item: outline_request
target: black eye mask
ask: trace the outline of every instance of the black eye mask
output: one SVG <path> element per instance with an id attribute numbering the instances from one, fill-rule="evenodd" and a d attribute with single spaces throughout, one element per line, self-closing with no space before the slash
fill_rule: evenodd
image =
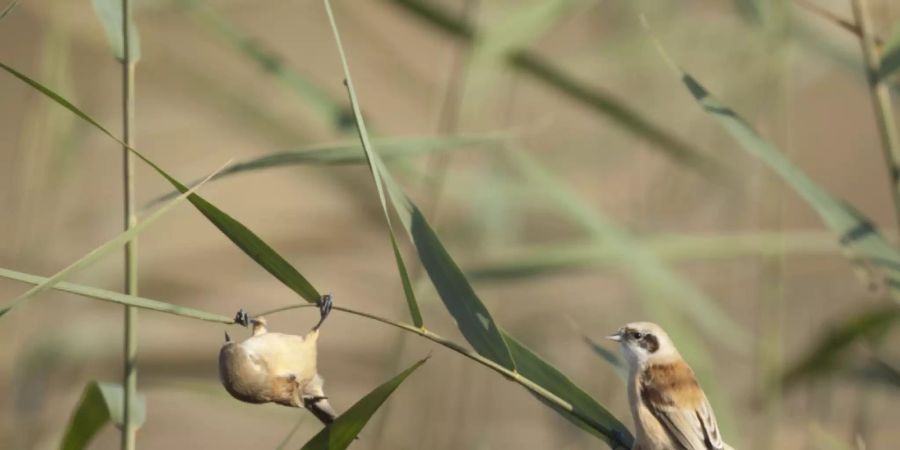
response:
<path id="1" fill-rule="evenodd" d="M 652 334 L 644 334 L 637 342 L 640 347 L 646 350 L 651 354 L 656 352 L 659 348 L 659 342 L 656 336 Z"/>

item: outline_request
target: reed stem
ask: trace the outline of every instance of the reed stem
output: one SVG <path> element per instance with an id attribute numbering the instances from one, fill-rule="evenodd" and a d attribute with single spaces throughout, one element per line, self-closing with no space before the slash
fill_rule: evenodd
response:
<path id="1" fill-rule="evenodd" d="M 866 78 L 869 84 L 873 103 L 876 121 L 882 145 L 884 159 L 889 170 L 889 175 L 891 183 L 891 193 L 894 203 L 895 219 L 900 225 L 900 137 L 895 126 L 895 118 L 888 85 L 878 77 L 881 58 L 868 4 L 868 0 L 853 0 L 852 3 L 855 20 L 860 32 L 860 42 L 865 64 Z"/>
<path id="2" fill-rule="evenodd" d="M 133 128 L 135 111 L 134 92 L 134 79 L 135 65 L 131 51 L 131 0 L 122 0 L 122 94 L 123 148 L 124 225 L 126 230 L 134 226 L 137 222 L 135 211 L 134 179 L 134 160 L 129 148 L 134 146 Z M 136 363 L 138 339 L 137 334 L 137 308 L 125 306 L 124 327 L 123 423 L 121 431 L 121 450 L 132 450 L 136 449 L 136 426 L 132 412 L 132 404 L 135 400 L 137 387 L 137 368 Z M 137 295 L 137 242 L 136 238 L 126 242 L 124 254 L 125 277 L 124 282 L 125 293 L 129 295 Z"/>

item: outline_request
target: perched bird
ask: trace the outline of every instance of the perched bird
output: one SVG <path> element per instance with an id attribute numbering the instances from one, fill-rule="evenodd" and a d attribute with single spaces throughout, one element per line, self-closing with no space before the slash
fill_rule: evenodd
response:
<path id="1" fill-rule="evenodd" d="M 664 330 L 656 324 L 645 322 L 629 323 L 607 338 L 619 342 L 621 350 L 629 365 L 628 393 L 631 410 L 636 430 L 636 439 L 632 450 L 734 450 L 722 441 L 713 411 L 692 370 L 684 360 Z"/>
<path id="2" fill-rule="evenodd" d="M 232 342 L 227 333 L 219 355 L 219 373 L 222 384 L 233 397 L 244 402 L 260 404 L 272 402 L 287 406 L 306 408 L 325 424 L 331 423 L 337 416 L 323 392 L 323 380 L 317 372 L 317 342 L 320 327 L 332 309 L 332 299 L 330 295 L 324 295 L 319 302 L 320 320 L 305 336 L 268 332 L 265 319 L 261 317 L 250 318 L 242 309 L 237 314 L 235 322 L 244 326 L 252 326 L 252 336 L 240 343 Z"/>

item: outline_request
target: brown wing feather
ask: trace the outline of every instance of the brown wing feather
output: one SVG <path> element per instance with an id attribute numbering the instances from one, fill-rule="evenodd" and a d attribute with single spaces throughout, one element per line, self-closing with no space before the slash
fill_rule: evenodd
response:
<path id="1" fill-rule="evenodd" d="M 711 408 L 690 367 L 681 360 L 676 363 L 648 366 L 640 378 L 640 391 L 642 401 L 661 424 L 678 450 L 721 450 L 725 449 Z"/>

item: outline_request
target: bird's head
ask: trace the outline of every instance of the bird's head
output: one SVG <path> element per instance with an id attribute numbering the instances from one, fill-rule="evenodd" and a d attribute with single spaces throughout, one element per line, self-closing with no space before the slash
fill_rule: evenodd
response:
<path id="1" fill-rule="evenodd" d="M 622 327 L 615 333 L 606 338 L 620 343 L 621 351 L 632 368 L 641 367 L 647 363 L 662 362 L 680 356 L 677 350 L 667 334 L 660 326 L 649 322 L 633 322 Z"/>

